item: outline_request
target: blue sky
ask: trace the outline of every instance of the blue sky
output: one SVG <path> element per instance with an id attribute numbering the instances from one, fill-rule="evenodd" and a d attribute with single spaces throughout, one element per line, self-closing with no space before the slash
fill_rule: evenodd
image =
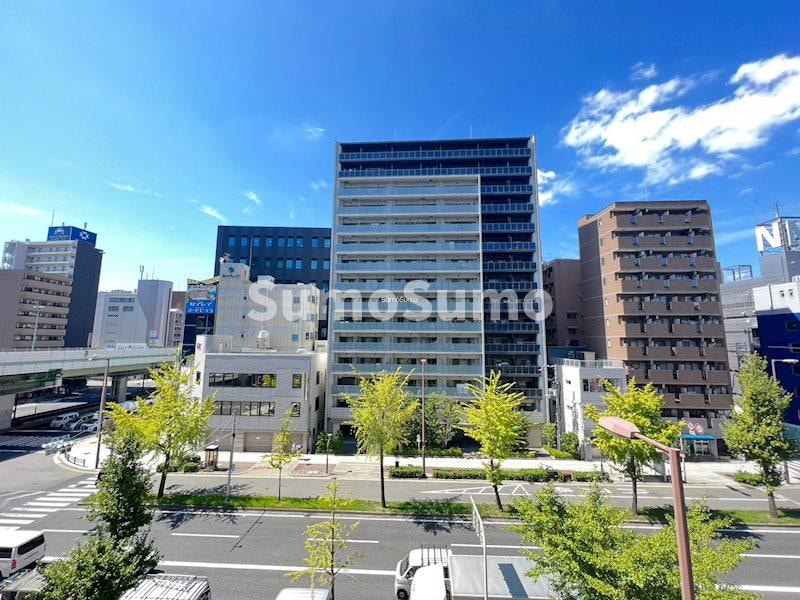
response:
<path id="1" fill-rule="evenodd" d="M 774 1 L 755 9 L 753 2 L 416 2 L 236 2 L 7 2 L 0 4 L 0 239 L 42 238 L 54 210 L 56 223 L 89 224 L 106 253 L 101 288 L 133 288 L 140 265 L 183 288 L 186 278 L 211 276 L 217 224 L 330 226 L 334 141 L 468 137 L 536 134 L 543 191 L 542 228 L 545 258 L 576 255 L 576 219 L 615 200 L 643 198 L 646 171 L 649 198 L 707 198 L 714 212 L 720 258 L 724 264 L 757 263 L 752 223 L 768 218 L 779 201 L 785 214 L 800 212 L 800 3 Z"/>

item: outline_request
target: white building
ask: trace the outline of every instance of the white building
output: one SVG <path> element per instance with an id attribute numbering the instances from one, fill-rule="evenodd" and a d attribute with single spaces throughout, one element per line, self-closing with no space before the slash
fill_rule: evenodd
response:
<path id="1" fill-rule="evenodd" d="M 619 360 L 596 360 L 554 359 L 555 383 L 553 393 L 557 395 L 556 407 L 559 432 L 576 432 L 584 449 L 590 448 L 583 443 L 591 438 L 595 424 L 585 417 L 584 406 L 593 405 L 602 411 L 605 407 L 604 398 L 606 392 L 602 382 L 607 379 L 620 389 L 627 389 L 626 371 L 623 362 Z"/>
<path id="2" fill-rule="evenodd" d="M 287 414 L 292 418 L 294 434 L 293 441 L 303 451 L 308 451 L 314 443 L 316 436 L 323 428 L 327 356 L 322 343 L 317 351 L 284 352 L 257 350 L 234 351 L 235 341 L 231 336 L 198 336 L 194 361 L 195 377 L 194 395 L 200 399 L 215 394 L 215 410 L 210 422 L 212 433 L 209 443 L 219 443 L 221 449 L 229 449 L 234 415 L 236 415 L 236 434 L 234 451 L 271 452 L 274 435 L 279 431 L 281 421 Z"/>
<path id="3" fill-rule="evenodd" d="M 171 308 L 169 312 L 168 323 L 168 334 L 167 346 L 174 347 L 181 347 L 183 342 L 183 333 L 185 322 L 185 315 L 184 311 L 178 308 Z"/>
<path id="4" fill-rule="evenodd" d="M 147 319 L 147 341 L 150 346 L 162 347 L 171 345 L 170 341 L 172 333 L 169 327 L 169 320 L 173 283 L 169 281 L 152 279 L 138 281 L 137 296 Z"/>
<path id="5" fill-rule="evenodd" d="M 246 348 L 254 349 L 258 348 L 292 352 L 301 349 L 312 351 L 315 345 L 320 306 L 320 290 L 313 284 L 275 284 L 272 276 L 260 276 L 256 282 L 250 282 L 250 268 L 245 264 L 222 261 L 217 291 L 214 333 L 218 336 L 231 336 L 234 352 Z"/>
<path id="6" fill-rule="evenodd" d="M 100 349 L 119 344 L 144 344 L 147 340 L 148 325 L 146 316 L 135 292 L 115 290 L 108 292 L 98 292 L 91 343 L 91 348 Z"/>

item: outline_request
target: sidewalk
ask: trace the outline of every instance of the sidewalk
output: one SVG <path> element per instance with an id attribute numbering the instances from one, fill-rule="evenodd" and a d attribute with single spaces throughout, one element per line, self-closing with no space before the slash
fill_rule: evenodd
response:
<path id="1" fill-rule="evenodd" d="M 686 462 L 687 483 L 694 485 L 729 485 L 733 483 L 733 474 L 740 470 L 755 472 L 756 468 L 752 463 L 737 461 L 718 461 L 714 462 Z M 379 478 L 378 458 L 362 455 L 327 455 L 328 472 L 344 479 L 370 480 Z M 601 462 L 544 458 L 515 458 L 504 461 L 503 467 L 510 470 L 544 468 L 566 471 L 601 471 Z M 277 470 L 269 466 L 266 453 L 246 452 L 234 452 L 233 459 L 236 466 L 234 477 L 257 476 L 266 477 L 277 476 Z M 55 456 L 56 462 L 70 468 L 90 471 L 94 470 L 96 447 L 96 437 L 82 440 L 74 445 L 68 456 L 61 454 Z M 326 454 L 302 454 L 284 470 L 284 476 L 297 477 L 325 477 Z M 481 458 L 428 457 L 425 462 L 428 468 L 482 469 Z M 395 466 L 396 459 L 400 466 L 421 466 L 421 457 L 403 457 L 387 456 L 384 463 L 387 468 Z M 800 485 L 800 461 L 793 461 L 790 465 L 793 486 Z M 607 462 L 603 460 L 602 471 L 611 474 L 614 481 L 622 481 L 622 475 Z M 219 452 L 219 466 L 223 469 L 227 468 L 229 452 Z M 650 476 L 651 481 L 660 481 L 655 472 L 645 468 L 645 473 Z M 107 448 L 101 447 L 101 463 L 107 454 Z M 153 459 L 148 466 L 154 471 L 157 463 Z"/>

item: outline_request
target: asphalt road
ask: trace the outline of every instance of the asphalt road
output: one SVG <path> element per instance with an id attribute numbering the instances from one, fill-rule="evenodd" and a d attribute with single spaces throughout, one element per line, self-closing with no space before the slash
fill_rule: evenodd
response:
<path id="1" fill-rule="evenodd" d="M 493 490 L 483 482 L 450 480 L 396 480 L 386 479 L 387 500 L 435 500 L 469 502 L 470 495 L 478 502 L 494 502 Z M 737 508 L 767 510 L 766 497 L 763 491 L 749 486 L 733 485 L 701 485 L 687 484 L 686 489 L 687 500 L 706 499 L 711 508 L 728 509 Z M 186 492 L 221 491 L 225 485 L 226 474 L 220 472 L 210 473 L 169 475 L 167 482 L 167 492 Z M 328 479 L 316 477 L 283 477 L 282 491 L 285 496 L 305 497 L 322 495 Z M 277 495 L 277 477 L 235 476 L 232 479 L 236 494 Z M 661 483 L 639 484 L 639 507 L 672 504 L 671 485 Z M 377 500 L 381 497 L 378 480 L 340 479 L 343 489 L 356 498 Z M 506 500 L 535 494 L 544 485 L 519 482 L 509 482 L 501 488 L 501 494 Z M 626 483 L 603 485 L 611 502 L 626 508 L 631 503 L 631 485 Z M 780 488 L 777 495 L 777 505 L 788 508 L 800 508 L 800 483 Z M 588 484 L 559 483 L 556 490 L 564 497 L 578 498 Z"/>
<path id="2" fill-rule="evenodd" d="M 325 516 L 301 513 L 265 512 L 159 511 L 150 532 L 163 556 L 160 568 L 169 572 L 207 575 L 210 579 L 214 598 L 228 600 L 273 599 L 281 588 L 291 585 L 284 574 L 303 565 L 305 532 L 306 525 Z M 45 530 L 49 556 L 62 555 L 91 529 L 79 501 L 93 491 L 94 479 L 91 474 L 66 471 L 54 465 L 51 459 L 40 454 L 17 455 L 0 464 L 0 526 Z M 477 541 L 469 523 L 463 521 L 419 518 L 365 516 L 346 518 L 360 522 L 351 549 L 363 555 L 351 573 L 342 574 L 336 587 L 347 600 L 372 600 L 392 597 L 392 573 L 396 563 L 409 549 L 424 544 L 447 544 L 460 553 L 479 553 Z M 757 528 L 746 532 L 738 531 L 725 532 L 732 536 L 753 536 L 758 544 L 732 576 L 731 582 L 746 585 L 769 600 L 800 597 L 800 529 L 782 528 Z M 492 554 L 516 554 L 520 552 L 518 535 L 506 532 L 504 522 L 487 525 L 487 537 Z"/>

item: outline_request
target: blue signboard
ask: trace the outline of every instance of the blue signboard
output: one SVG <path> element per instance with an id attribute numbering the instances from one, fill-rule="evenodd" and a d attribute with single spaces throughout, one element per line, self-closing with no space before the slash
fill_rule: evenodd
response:
<path id="1" fill-rule="evenodd" d="M 214 314 L 215 310 L 216 296 L 216 285 L 194 284 L 196 285 L 188 285 L 187 290 L 186 314 Z"/>
<path id="2" fill-rule="evenodd" d="M 54 227 L 49 227 L 48 232 L 47 241 L 66 241 L 75 240 L 87 242 L 92 245 L 96 245 L 96 234 L 90 231 L 71 226 L 58 226 Z"/>

